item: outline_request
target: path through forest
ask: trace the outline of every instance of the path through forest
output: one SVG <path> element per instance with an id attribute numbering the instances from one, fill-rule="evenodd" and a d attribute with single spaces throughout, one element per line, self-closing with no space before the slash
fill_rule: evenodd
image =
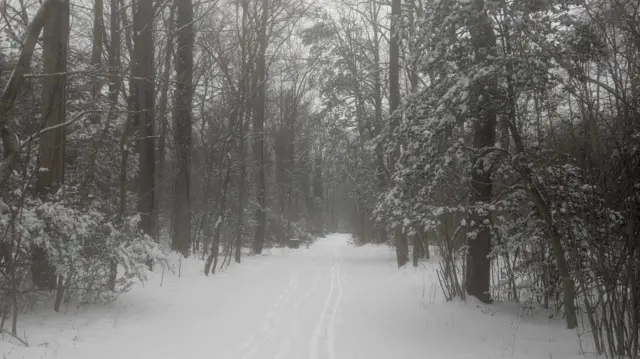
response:
<path id="1" fill-rule="evenodd" d="M 236 265 L 212 278 L 202 275 L 202 261 L 191 259 L 182 262 L 181 278 L 153 273 L 144 287 L 138 286 L 114 303 L 106 306 L 68 307 L 64 316 L 45 309 L 25 318 L 20 322 L 31 347 L 27 348 L 1 341 L 0 348 L 6 358 L 123 359 L 209 359 L 314 359 L 535 358 L 578 358 L 575 333 L 562 330 L 560 324 L 515 316 L 511 311 L 460 303 L 443 303 L 432 275 L 433 267 L 396 269 L 393 250 L 385 246 L 353 246 L 348 235 L 331 235 L 306 248 L 296 250 L 274 249 L 265 256 L 248 257 L 242 265 Z"/>

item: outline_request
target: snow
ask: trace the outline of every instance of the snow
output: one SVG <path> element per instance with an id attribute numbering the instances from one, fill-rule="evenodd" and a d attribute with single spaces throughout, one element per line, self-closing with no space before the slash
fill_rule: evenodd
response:
<path id="1" fill-rule="evenodd" d="M 41 308 L 32 314 L 21 317 L 19 333 L 31 346 L 26 348 L 6 335 L 0 343 L 3 358 L 117 359 L 212 358 L 241 359 L 362 359 L 537 358 L 582 358 L 576 332 L 562 329 L 562 322 L 551 321 L 544 315 L 518 315 L 517 307 L 501 304 L 488 306 L 473 302 L 444 302 L 434 274 L 436 263 L 428 263 L 418 268 L 408 267 L 397 270 L 393 250 L 386 246 L 353 246 L 347 234 L 335 234 L 319 240 L 309 248 L 272 250 L 264 256 L 245 257 L 241 265 L 233 265 L 225 271 L 208 278 L 202 273 L 203 261 L 191 258 L 181 260 L 180 278 L 166 273 L 149 273 L 150 280 L 108 305 L 69 306 L 64 313 L 55 313 L 49 308 Z"/>

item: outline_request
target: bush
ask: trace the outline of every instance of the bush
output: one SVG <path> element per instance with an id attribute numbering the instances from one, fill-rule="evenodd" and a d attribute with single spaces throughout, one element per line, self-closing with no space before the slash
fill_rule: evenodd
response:
<path id="1" fill-rule="evenodd" d="M 107 216 L 102 208 L 94 204 L 83 208 L 60 198 L 64 197 L 61 190 L 55 200 L 49 201 L 23 197 L 21 208 L 10 208 L 4 205 L 0 214 L 0 228 L 2 253 L 0 271 L 3 290 L 0 294 L 4 303 L 17 299 L 18 305 L 13 305 L 12 311 L 29 306 L 56 293 L 56 309 L 61 302 L 102 303 L 114 300 L 118 295 L 128 290 L 136 280 L 146 281 L 146 267 L 155 263 L 161 266 L 167 266 L 167 251 L 140 230 L 139 225 L 140 217 L 136 215 L 120 219 L 116 216 Z M 9 310 L 5 307 L 5 316 Z"/>

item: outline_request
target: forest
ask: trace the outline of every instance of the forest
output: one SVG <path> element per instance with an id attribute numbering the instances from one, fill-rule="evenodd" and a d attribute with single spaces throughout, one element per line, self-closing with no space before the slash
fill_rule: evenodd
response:
<path id="1" fill-rule="evenodd" d="M 168 269 L 171 253 L 202 260 L 202 271 L 207 277 L 268 249 L 288 246 L 293 238 L 312 246 L 315 238 L 336 232 L 351 233 L 355 244 L 388 244 L 395 249 L 397 268 L 436 260 L 439 289 L 448 302 L 472 297 L 485 304 L 509 301 L 550 310 L 563 319 L 568 330 L 586 324 L 597 354 L 619 358 L 640 356 L 640 1 L 634 0 L 110 0 L 0 0 L 0 16 L 0 329 L 17 339 L 20 315 L 47 301 L 57 313 L 65 303 L 104 303 L 114 301 L 153 271 Z"/>

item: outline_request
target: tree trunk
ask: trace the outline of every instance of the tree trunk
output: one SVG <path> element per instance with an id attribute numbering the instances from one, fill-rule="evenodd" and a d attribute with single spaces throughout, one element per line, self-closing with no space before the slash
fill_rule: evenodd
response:
<path id="1" fill-rule="evenodd" d="M 110 4 L 111 20 L 110 24 L 111 44 L 109 51 L 109 71 L 110 75 L 109 92 L 109 97 L 113 110 L 117 106 L 118 100 L 118 96 L 121 84 L 120 69 L 120 25 L 118 0 L 111 0 Z M 119 216 L 121 221 L 124 215 L 126 195 L 124 186 L 126 182 L 126 172 L 124 172 L 124 178 L 122 178 L 123 172 L 123 168 L 121 168 L 120 181 L 125 181 L 125 183 L 121 183 L 120 204 L 120 211 Z M 117 262 L 113 260 L 110 264 L 108 285 L 111 291 L 115 290 L 117 275 Z M 124 156 L 124 143 L 121 142 L 120 150 L 121 156 Z M 110 113 L 108 117 L 114 118 L 116 114 Z"/>
<path id="2" fill-rule="evenodd" d="M 138 0 L 133 23 L 134 36 L 133 54 L 131 70 L 132 79 L 131 94 L 133 109 L 133 125 L 138 127 L 137 147 L 139 155 L 138 182 L 137 186 L 139 198 L 137 209 L 141 218 L 140 227 L 148 235 L 153 236 L 154 232 L 155 182 L 155 153 L 153 120 L 155 95 L 154 78 L 153 17 L 153 0 Z"/>
<path id="3" fill-rule="evenodd" d="M 279 124 L 273 139 L 274 145 L 273 145 L 275 157 L 275 174 L 276 194 L 279 213 L 282 220 L 287 218 L 286 208 L 287 178 L 287 143 L 288 139 L 285 135 L 285 127 L 282 112 L 282 110 L 284 99 L 280 99 L 281 107 L 281 113 L 280 124 Z"/>
<path id="4" fill-rule="evenodd" d="M 548 203 L 545 200 L 533 180 L 530 172 L 530 168 L 526 167 L 521 169 L 521 173 L 527 186 L 527 190 L 536 205 L 537 213 L 544 222 L 550 236 L 553 254 L 555 258 L 562 284 L 564 299 L 566 324 L 568 329 L 574 329 L 577 325 L 577 320 L 575 304 L 575 289 L 573 281 L 570 275 L 569 267 L 567 263 L 562 242 L 562 236 L 557 227 L 556 223 L 551 215 L 551 210 Z M 512 138 L 513 138 L 517 153 L 524 155 L 525 153 L 524 143 L 517 129 L 515 122 L 510 122 L 509 126 Z"/>
<path id="5" fill-rule="evenodd" d="M 238 189 L 239 200 L 237 218 L 237 224 L 235 238 L 235 261 L 239 264 L 241 260 L 242 240 L 242 236 L 244 217 L 246 190 L 246 162 L 245 125 L 244 116 L 240 116 L 239 120 L 243 122 L 240 124 L 239 145 L 239 157 L 240 165 Z"/>
<path id="6" fill-rule="evenodd" d="M 241 44 L 242 72 L 240 80 L 241 98 L 241 109 L 239 117 L 240 124 L 239 124 L 238 147 L 238 153 L 240 169 L 238 186 L 239 204 L 238 203 L 237 224 L 235 238 L 235 262 L 241 263 L 242 239 L 242 234 L 243 230 L 246 192 L 246 127 L 248 123 L 247 119 L 250 111 L 249 100 L 249 75 L 248 77 L 249 68 L 247 58 L 247 50 L 246 46 L 247 32 L 246 24 L 248 16 L 248 0 L 242 1 L 242 27 Z"/>
<path id="7" fill-rule="evenodd" d="M 312 201 L 314 216 L 314 223 L 315 235 L 323 235 L 324 229 L 324 222 L 322 210 L 323 208 L 324 197 L 322 169 L 323 158 L 322 157 L 322 145 L 319 144 L 315 155 L 312 188 L 313 197 Z"/>
<path id="8" fill-rule="evenodd" d="M 422 256 L 422 246 L 420 240 L 420 236 L 416 233 L 411 236 L 413 246 L 412 259 L 412 263 L 414 267 L 417 267 L 419 263 L 419 260 Z"/>
<path id="9" fill-rule="evenodd" d="M 381 75 L 382 67 L 380 61 L 380 50 L 381 32 L 379 28 L 379 24 L 375 21 L 371 23 L 373 32 L 374 86 L 374 99 L 375 127 L 381 128 L 384 126 L 383 121 L 383 109 L 382 80 Z M 375 150 L 378 164 L 377 174 L 378 186 L 381 193 L 387 191 L 388 180 L 384 165 L 384 157 L 381 146 L 377 146 Z M 385 244 L 388 240 L 386 224 L 381 222 L 378 226 L 379 241 Z M 379 12 L 379 5 L 371 1 L 372 10 L 371 8 L 372 15 L 377 19 Z"/>
<path id="10" fill-rule="evenodd" d="M 232 165 L 231 157 L 224 154 L 223 155 L 225 165 L 225 173 L 219 199 L 219 207 L 215 218 L 214 231 L 214 238 L 209 256 L 208 257 L 205 264 L 205 275 L 211 274 L 215 274 L 218 260 L 220 240 L 222 227 L 224 223 L 225 217 L 227 193 L 228 185 L 230 181 Z M 233 128 L 232 124 L 229 129 Z"/>
<path id="11" fill-rule="evenodd" d="M 475 238 L 468 238 L 466 285 L 466 292 L 484 302 L 491 302 L 490 291 L 490 232 L 488 224 L 489 216 L 477 212 L 472 215 L 472 220 L 479 226 Z M 494 75 L 490 75 L 472 85 L 473 99 L 477 100 L 475 111 L 476 117 L 473 127 L 474 132 L 473 145 L 475 149 L 493 146 L 495 142 L 496 112 L 492 103 L 497 95 L 497 82 Z M 477 63 L 485 63 L 491 55 L 496 54 L 496 38 L 489 18 L 484 9 L 484 0 L 475 0 L 476 20 L 471 32 L 472 41 L 475 52 L 475 59 Z M 471 203 L 477 206 L 490 202 L 492 195 L 491 173 L 483 164 L 483 158 L 476 158 L 472 174 L 471 190 Z"/>
<path id="12" fill-rule="evenodd" d="M 125 220 L 127 205 L 127 171 L 129 160 L 129 149 L 128 149 L 130 126 L 132 116 L 130 113 L 126 119 L 123 127 L 119 145 L 120 156 L 119 181 L 118 221 L 122 226 Z M 110 266 L 109 288 L 114 291 L 117 277 L 117 262 L 113 261 Z M 129 107 L 132 107 L 132 101 L 129 101 Z"/>
<path id="13" fill-rule="evenodd" d="M 93 71 L 102 72 L 102 62 L 103 32 L 105 31 L 104 27 L 103 6 L 103 0 L 94 0 L 94 8 L 93 31 L 92 38 L 93 36 L 91 64 Z M 100 95 L 103 83 L 102 81 L 95 81 L 93 84 L 91 93 L 94 104 L 96 103 Z M 95 124 L 99 123 L 100 117 L 97 113 L 91 116 L 91 122 Z"/>
<path id="14" fill-rule="evenodd" d="M 110 112 L 106 121 L 103 125 L 100 134 L 91 149 L 89 156 L 88 167 L 85 175 L 82 181 L 79 192 L 81 205 L 86 205 L 90 190 L 90 186 L 95 176 L 98 153 L 100 148 L 108 133 L 110 123 L 112 119 L 111 113 L 115 110 L 116 103 L 110 100 Z M 102 51 L 105 28 L 104 29 L 103 0 L 95 0 L 94 5 L 93 31 L 92 36 L 93 38 L 91 63 L 93 71 L 99 72 L 103 72 L 102 63 Z M 95 110 L 99 110 L 100 106 L 100 100 L 103 84 L 102 79 L 93 83 L 91 94 L 92 102 Z M 96 126 L 100 124 L 100 114 L 97 112 L 91 115 L 89 122 Z M 117 14 L 113 16 L 117 18 Z"/>
<path id="15" fill-rule="evenodd" d="M 288 145 L 287 154 L 288 158 L 287 163 L 287 218 L 287 240 L 294 238 L 293 223 L 296 219 L 296 216 L 293 205 L 294 194 L 293 192 L 294 184 L 295 162 L 295 128 L 298 112 L 298 103 L 297 94 L 293 91 L 291 100 L 292 104 L 291 112 L 289 116 L 288 126 L 287 130 L 288 134 Z"/>
<path id="16" fill-rule="evenodd" d="M 13 71 L 0 97 L 0 134 L 2 138 L 4 159 L 0 165 L 0 188 L 5 188 L 5 184 L 10 177 L 15 163 L 19 156 L 19 149 L 16 135 L 12 127 L 8 125 L 10 122 L 9 115 L 15 103 L 17 97 L 24 82 L 24 74 L 29 71 L 31 59 L 38 40 L 39 35 L 48 19 L 48 15 L 55 10 L 57 0 L 45 0 L 39 8 L 27 30 L 20 54 Z"/>
<path id="17" fill-rule="evenodd" d="M 167 26 L 168 35 L 165 51 L 164 66 L 158 115 L 159 137 L 159 141 L 157 155 L 157 159 L 158 163 L 156 175 L 156 185 L 159 189 L 155 195 L 156 220 L 159 218 L 161 208 L 163 199 L 163 195 L 166 188 L 164 180 L 166 149 L 167 123 L 168 94 L 169 88 L 172 65 L 173 45 L 173 37 L 175 5 L 173 3 L 170 7 L 170 13 Z M 159 241 L 160 224 L 156 221 L 155 235 L 155 240 Z"/>
<path id="18" fill-rule="evenodd" d="M 190 187 L 191 147 L 191 109 L 193 93 L 192 84 L 194 36 L 192 21 L 193 21 L 193 8 L 190 0 L 179 0 L 177 11 L 177 26 L 179 30 L 177 38 L 177 45 L 176 68 L 177 82 L 175 94 L 174 109 L 176 160 L 178 168 L 175 179 L 174 214 L 172 249 L 182 253 L 186 258 L 189 254 L 190 238 Z"/>
<path id="19" fill-rule="evenodd" d="M 57 73 L 61 75 L 48 76 L 43 79 L 43 103 L 42 108 L 43 128 L 51 127 L 65 122 L 66 110 L 66 78 L 67 52 L 69 28 L 69 2 L 65 0 L 58 0 L 53 3 L 52 15 L 46 20 L 44 25 L 43 56 L 44 60 L 43 73 Z M 54 130 L 45 132 L 40 138 L 39 159 L 39 165 L 41 169 L 37 173 L 36 192 L 45 199 L 48 194 L 54 194 L 63 183 L 64 179 L 64 161 L 65 133 L 64 126 Z M 54 288 L 56 284 L 55 270 L 48 261 L 45 251 L 39 248 L 33 248 L 32 272 L 34 281 L 38 286 Z"/>
<path id="20" fill-rule="evenodd" d="M 392 0 L 391 5 L 391 25 L 389 51 L 389 111 L 391 118 L 391 129 L 396 128 L 399 124 L 397 116 L 394 116 L 394 111 L 400 106 L 400 88 L 399 84 L 400 66 L 399 60 L 400 40 L 400 27 L 399 22 L 401 14 L 401 0 Z M 395 244 L 398 267 L 401 267 L 409 261 L 409 254 L 407 237 L 403 232 L 401 222 L 394 229 Z M 399 153 L 399 148 L 396 148 L 392 161 L 397 161 Z"/>
<path id="21" fill-rule="evenodd" d="M 425 231 L 424 230 L 421 226 L 418 226 L 418 231 L 420 240 L 423 250 L 422 254 L 424 259 L 430 259 L 429 241 Z"/>
<path id="22" fill-rule="evenodd" d="M 57 279 L 57 287 L 54 305 L 54 310 L 55 312 L 59 312 L 64 297 L 65 281 L 64 276 L 60 275 Z"/>
<path id="23" fill-rule="evenodd" d="M 43 73 L 57 73 L 61 75 L 43 77 L 43 101 L 42 108 L 43 128 L 54 126 L 65 122 L 66 110 L 66 78 L 67 50 L 69 27 L 69 3 L 65 0 L 58 0 L 53 3 L 53 13 L 44 24 L 43 56 L 44 60 Z M 64 127 L 45 132 L 40 139 L 40 150 L 39 155 L 40 167 L 47 170 L 38 171 L 36 190 L 40 195 L 55 193 L 64 180 Z"/>
<path id="24" fill-rule="evenodd" d="M 265 84 L 266 80 L 266 60 L 267 34 L 266 30 L 268 18 L 268 0 L 262 0 L 262 12 L 259 33 L 259 51 L 256 63 L 257 89 L 257 94 L 254 107 L 253 128 L 255 139 L 253 145 L 253 155 L 256 162 L 255 173 L 256 192 L 258 207 L 256 211 L 256 224 L 254 238 L 254 252 L 259 255 L 263 249 L 265 238 L 266 214 L 266 186 L 265 169 L 264 146 L 264 129 L 266 98 Z"/>

